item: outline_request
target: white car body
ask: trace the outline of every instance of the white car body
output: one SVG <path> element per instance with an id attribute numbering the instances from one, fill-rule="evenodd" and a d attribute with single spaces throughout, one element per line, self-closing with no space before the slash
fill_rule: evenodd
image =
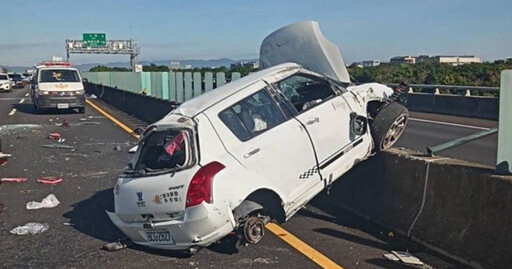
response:
<path id="1" fill-rule="evenodd" d="M 0 73 L 0 90 L 4 91 L 8 91 L 9 93 L 12 89 L 11 82 L 9 79 L 8 75 L 3 73 Z"/>
<path id="2" fill-rule="evenodd" d="M 136 244 L 168 250 L 181 250 L 207 246 L 219 240 L 240 226 L 238 211 L 245 201 L 262 201 L 271 204 L 272 217 L 280 221 L 287 220 L 316 195 L 359 162 L 371 156 L 374 144 L 370 132 L 355 133 L 351 126 L 354 115 L 366 117 L 369 102 L 384 102 L 393 93 L 392 89 L 382 84 L 372 83 L 355 86 L 333 80 L 295 63 L 276 64 L 269 60 L 265 69 L 237 80 L 185 102 L 165 117 L 149 127 L 140 142 L 131 164 L 133 170 L 120 177 L 114 189 L 115 212 L 106 212 L 114 224 Z M 292 103 L 295 97 L 285 98 L 284 89 L 290 85 L 298 85 L 299 90 L 313 85 L 317 89 L 332 89 L 332 94 L 325 98 L 303 103 Z M 153 169 L 162 157 L 159 148 L 162 144 L 165 152 L 175 154 L 181 150 L 181 158 L 185 160 L 173 170 L 159 172 Z M 346 71 L 339 69 L 329 77 L 348 79 Z M 305 26 L 315 28 L 315 22 L 310 22 Z M 329 65 L 317 65 L 317 71 Z M 254 107 L 243 108 L 247 104 L 253 103 Z M 272 57 L 278 61 L 285 61 L 281 57 Z M 254 125 L 247 118 L 248 113 L 252 118 Z M 265 114 L 266 122 L 260 119 Z"/>

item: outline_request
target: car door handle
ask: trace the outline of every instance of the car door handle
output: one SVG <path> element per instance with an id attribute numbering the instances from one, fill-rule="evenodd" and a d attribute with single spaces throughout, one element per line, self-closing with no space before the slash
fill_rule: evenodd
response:
<path id="1" fill-rule="evenodd" d="M 314 117 L 316 118 L 313 118 L 307 121 L 306 124 L 307 125 L 311 125 L 315 123 L 318 123 L 319 122 L 319 118 L 318 117 Z"/>
<path id="2" fill-rule="evenodd" d="M 255 154 L 259 152 L 260 150 L 259 148 L 255 148 L 253 149 L 247 153 L 243 155 L 244 158 L 248 158 Z"/>

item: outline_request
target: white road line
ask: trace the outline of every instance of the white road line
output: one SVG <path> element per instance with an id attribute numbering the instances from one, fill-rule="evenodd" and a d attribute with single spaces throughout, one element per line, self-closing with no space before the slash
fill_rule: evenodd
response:
<path id="1" fill-rule="evenodd" d="M 25 99 L 26 98 L 22 98 L 19 102 L 20 104 L 23 103 L 24 103 Z"/>
<path id="2" fill-rule="evenodd" d="M 14 107 L 8 115 L 11 116 L 15 114 L 16 110 Z"/>
<path id="3" fill-rule="evenodd" d="M 447 122 L 435 121 L 422 119 L 414 118 L 409 118 L 409 120 L 423 122 L 436 124 L 445 125 L 457 127 L 467 128 L 481 130 L 489 130 L 489 128 L 474 126 L 459 124 L 451 123 Z"/>
<path id="4" fill-rule="evenodd" d="M 28 97 L 29 95 L 29 93 L 27 93 L 26 92 L 25 97 Z"/>

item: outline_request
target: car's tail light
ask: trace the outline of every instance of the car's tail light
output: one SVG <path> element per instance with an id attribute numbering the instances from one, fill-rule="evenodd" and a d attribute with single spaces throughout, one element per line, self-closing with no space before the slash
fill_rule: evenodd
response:
<path id="1" fill-rule="evenodd" d="M 204 201 L 208 203 L 212 203 L 212 185 L 214 177 L 218 172 L 225 168 L 225 166 L 218 162 L 214 161 L 204 166 L 197 171 L 193 177 L 189 185 L 186 198 L 186 208 L 200 204 Z"/>

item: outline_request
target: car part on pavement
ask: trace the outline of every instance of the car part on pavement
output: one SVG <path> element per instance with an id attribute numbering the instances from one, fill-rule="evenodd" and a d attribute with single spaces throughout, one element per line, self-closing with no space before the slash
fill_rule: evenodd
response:
<path id="1" fill-rule="evenodd" d="M 39 183 L 50 185 L 56 185 L 60 183 L 63 179 L 60 177 L 54 177 L 48 176 L 50 177 L 43 177 L 36 180 Z"/>
<path id="2" fill-rule="evenodd" d="M 67 149 L 74 149 L 74 147 L 72 146 L 56 144 L 48 144 L 46 145 L 41 145 L 41 147 L 48 148 Z"/>
<path id="3" fill-rule="evenodd" d="M 49 133 L 48 138 L 48 139 L 55 140 L 59 140 L 61 137 L 60 133 Z"/>
<path id="4" fill-rule="evenodd" d="M 27 180 L 27 178 L 1 178 L 0 182 L 11 182 L 15 183 L 26 182 Z"/>
<path id="5" fill-rule="evenodd" d="M 128 239 L 121 239 L 123 240 L 119 240 L 116 242 L 106 243 L 108 244 L 103 245 L 103 249 L 107 250 L 108 251 L 116 251 L 127 248 L 128 246 L 132 245 L 131 241 Z"/>
<path id="6" fill-rule="evenodd" d="M 375 145 L 375 149 L 378 151 L 382 150 L 387 149 L 394 145 L 404 131 L 408 121 L 409 115 L 408 110 L 403 106 L 395 102 L 394 102 L 381 106 L 378 112 L 370 126 Z"/>

